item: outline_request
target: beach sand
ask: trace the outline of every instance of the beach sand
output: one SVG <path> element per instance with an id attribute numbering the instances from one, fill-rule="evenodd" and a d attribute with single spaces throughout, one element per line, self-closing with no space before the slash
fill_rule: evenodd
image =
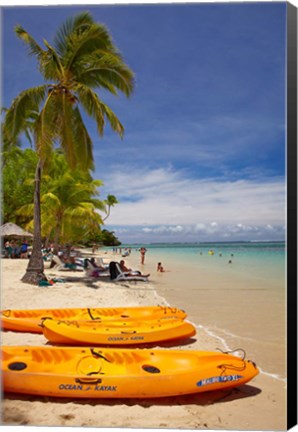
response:
<path id="1" fill-rule="evenodd" d="M 270 374 L 262 372 L 247 385 L 231 390 L 212 392 L 168 398 L 139 400 L 133 399 L 67 399 L 8 394 L 4 395 L 2 403 L 2 425 L 61 426 L 97 427 L 106 428 L 138 428 L 235 430 L 286 430 L 286 396 L 285 381 L 273 378 Z M 28 264 L 28 260 L 4 259 L 2 263 L 2 296 L 1 309 L 20 309 L 78 307 L 95 307 L 151 305 L 168 305 L 167 299 L 159 296 L 159 286 L 167 274 L 157 275 L 152 273 L 149 283 L 139 282 L 121 282 L 113 283 L 108 280 L 86 278 L 84 272 L 45 270 L 46 274 L 65 278 L 65 282 L 48 287 L 38 287 L 25 284 L 20 281 Z M 225 348 L 219 339 L 214 338 L 201 324 L 196 321 L 197 333 L 193 340 L 172 348 L 181 349 L 215 350 Z M 2 345 L 46 345 L 46 340 L 43 335 L 2 331 Z M 113 253 L 99 254 L 106 260 L 115 259 Z M 126 263 L 136 266 L 136 262 L 127 258 Z M 170 306 L 184 308 L 178 303 Z"/>

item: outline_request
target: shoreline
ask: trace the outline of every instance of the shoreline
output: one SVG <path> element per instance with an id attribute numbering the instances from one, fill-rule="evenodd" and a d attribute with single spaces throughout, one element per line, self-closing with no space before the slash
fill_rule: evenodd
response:
<path id="1" fill-rule="evenodd" d="M 153 283 L 157 290 L 158 294 L 168 301 L 187 311 L 189 320 L 198 326 L 202 326 L 212 337 L 221 342 L 220 348 L 230 350 L 240 347 L 246 351 L 249 358 L 253 360 L 267 373 L 273 377 L 278 376 L 284 383 L 286 375 L 285 347 L 285 290 L 276 288 L 282 286 L 282 280 L 277 281 L 273 289 L 272 280 L 255 278 L 255 273 L 250 276 L 245 273 L 240 276 L 237 268 L 227 265 L 218 266 L 218 261 L 214 261 L 215 256 L 210 258 L 208 266 L 203 265 L 199 259 L 195 265 L 179 261 L 167 255 L 164 268 L 171 270 L 165 273 L 157 273 L 155 265 L 156 259 L 153 249 L 147 253 L 148 259 L 142 267 L 138 255 L 133 253 L 129 258 L 133 268 L 141 268 L 145 272 L 151 272 Z"/>
<path id="2" fill-rule="evenodd" d="M 284 383 L 265 374 L 261 373 L 247 385 L 228 391 L 207 392 L 199 395 L 190 395 L 171 398 L 135 400 L 112 400 L 104 399 L 81 401 L 77 399 L 67 399 L 36 397 L 24 395 L 5 395 L 2 405 L 2 425 L 63 426 L 97 427 L 190 429 L 253 430 L 277 430 L 286 429 L 286 405 Z M 45 269 L 47 275 L 51 274 L 68 279 L 63 283 L 58 283 L 49 287 L 39 287 L 23 284 L 20 280 L 27 265 L 28 260 L 15 260 L 3 259 L 2 264 L 2 308 L 26 309 L 60 307 L 95 307 L 151 305 L 163 304 L 188 310 L 172 300 L 172 296 L 166 297 L 161 277 L 168 274 L 156 275 L 153 271 L 148 283 L 112 282 L 108 280 L 92 280 L 84 278 L 84 272 L 60 271 Z M 190 315 L 186 318 L 196 326 L 197 333 L 193 340 L 171 347 L 175 349 L 194 349 L 215 351 L 221 341 Z M 2 332 L 2 345 L 45 345 L 46 339 L 41 335 L 26 333 Z M 149 264 L 142 267 L 136 262 L 137 258 L 129 256 L 125 260 L 130 267 L 148 271 Z M 120 256 L 100 250 L 96 255 L 108 260 L 120 260 Z"/>

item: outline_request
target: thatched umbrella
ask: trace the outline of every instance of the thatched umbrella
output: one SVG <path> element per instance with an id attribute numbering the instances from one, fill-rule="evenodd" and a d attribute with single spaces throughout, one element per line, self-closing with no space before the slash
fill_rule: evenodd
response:
<path id="1" fill-rule="evenodd" d="M 16 237 L 32 237 L 34 236 L 30 233 L 24 230 L 20 227 L 17 225 L 13 223 L 6 223 L 0 227 L 0 236 L 5 237 L 11 236 Z"/>

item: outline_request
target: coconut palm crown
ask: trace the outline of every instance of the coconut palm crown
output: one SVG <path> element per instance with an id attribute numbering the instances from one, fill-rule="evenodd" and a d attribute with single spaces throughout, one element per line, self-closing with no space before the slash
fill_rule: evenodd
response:
<path id="1" fill-rule="evenodd" d="M 132 71 L 125 63 L 105 26 L 95 22 L 89 12 L 83 12 L 66 21 L 57 32 L 52 45 L 43 39 L 44 49 L 39 45 L 30 34 L 19 25 L 15 27 L 16 35 L 28 46 L 29 54 L 36 57 L 38 64 L 39 70 L 44 79 L 44 84 L 22 91 L 13 101 L 11 106 L 6 112 L 4 123 L 5 136 L 9 138 L 11 142 L 15 142 L 16 137 L 26 130 L 30 113 L 38 112 L 33 127 L 35 149 L 39 157 L 39 162 L 36 172 L 34 231 L 33 252 L 27 270 L 32 277 L 24 276 L 22 280 L 31 283 L 37 283 L 43 276 L 43 264 L 41 256 L 40 211 L 40 197 L 39 186 L 42 170 L 51 156 L 52 150 L 57 146 L 61 148 L 70 166 L 88 170 L 94 168 L 92 141 L 83 120 L 80 108 L 96 122 L 98 134 L 102 137 L 105 124 L 109 123 L 112 129 L 122 137 L 124 132 L 123 126 L 115 114 L 102 100 L 96 92 L 100 88 L 117 96 L 120 92 L 127 97 L 131 95 L 134 87 L 134 76 Z"/>

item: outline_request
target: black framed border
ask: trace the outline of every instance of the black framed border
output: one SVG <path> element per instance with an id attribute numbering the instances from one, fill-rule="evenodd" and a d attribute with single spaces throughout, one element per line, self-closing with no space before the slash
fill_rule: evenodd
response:
<path id="1" fill-rule="evenodd" d="M 288 221 L 287 230 L 287 383 L 287 428 L 289 429 L 297 425 L 297 8 L 291 4 L 287 2 L 287 223 Z"/>

